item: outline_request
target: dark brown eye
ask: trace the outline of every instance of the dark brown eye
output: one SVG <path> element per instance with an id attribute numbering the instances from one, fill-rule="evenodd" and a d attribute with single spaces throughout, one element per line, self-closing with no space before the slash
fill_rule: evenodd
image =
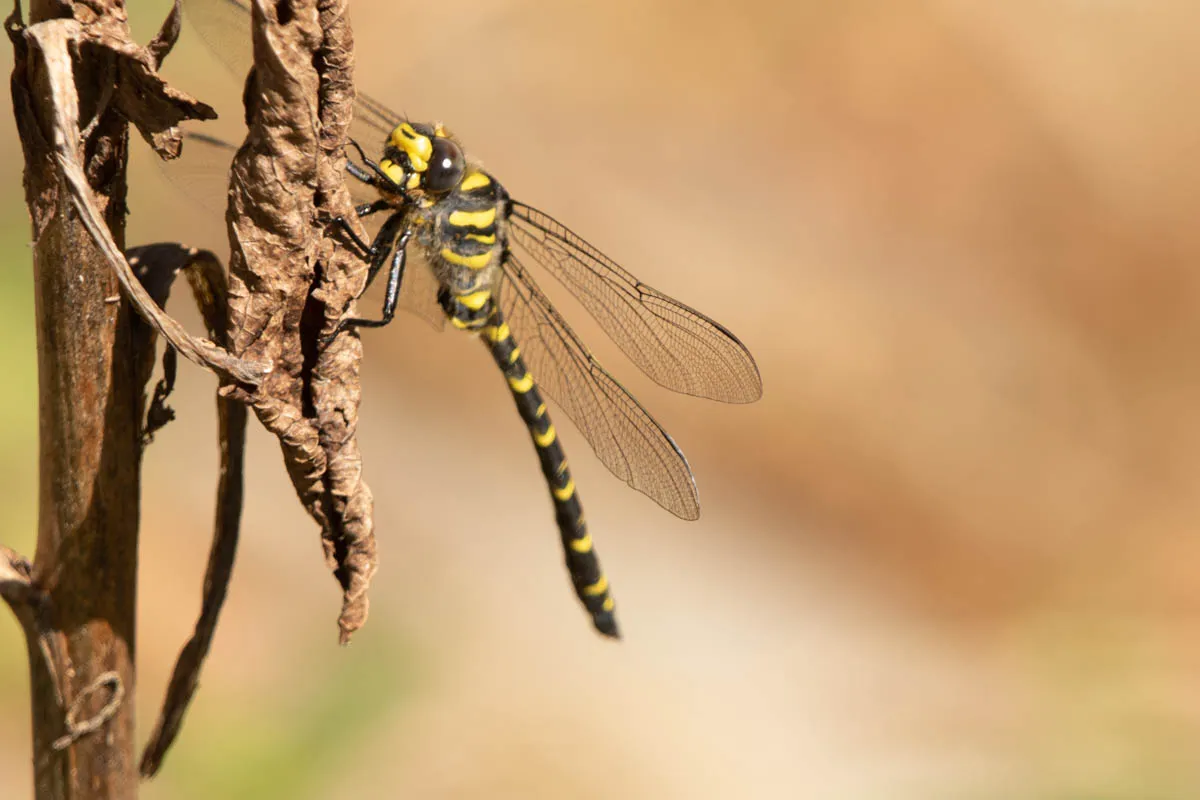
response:
<path id="1" fill-rule="evenodd" d="M 444 192 L 454 189 L 461 180 L 465 169 L 465 159 L 459 147 L 449 139 L 438 137 L 433 140 L 432 152 L 424 182 L 424 188 L 433 192 Z"/>

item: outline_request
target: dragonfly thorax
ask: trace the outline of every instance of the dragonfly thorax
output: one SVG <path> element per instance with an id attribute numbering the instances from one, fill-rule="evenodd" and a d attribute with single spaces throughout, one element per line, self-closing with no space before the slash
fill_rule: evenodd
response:
<path id="1" fill-rule="evenodd" d="M 441 125 L 402 122 L 389 133 L 378 168 L 389 181 L 376 184 L 384 199 L 404 214 L 405 226 L 413 235 L 442 290 L 443 304 L 451 323 L 459 327 L 477 329 L 487 322 L 499 284 L 506 243 L 505 228 L 508 196 L 491 175 L 467 161 L 460 146 Z"/>
<path id="2" fill-rule="evenodd" d="M 490 175 L 472 166 L 467 168 L 466 175 L 452 191 L 439 194 L 427 194 L 414 201 L 409 211 L 408 222 L 440 285 L 454 296 L 472 295 L 484 290 L 493 291 L 498 284 L 506 239 L 504 219 L 503 191 Z"/>

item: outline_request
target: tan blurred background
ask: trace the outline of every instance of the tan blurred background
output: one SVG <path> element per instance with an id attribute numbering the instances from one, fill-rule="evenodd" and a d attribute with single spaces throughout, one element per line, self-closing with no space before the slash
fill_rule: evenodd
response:
<path id="1" fill-rule="evenodd" d="M 444 119 L 515 195 L 551 211 L 651 283 L 710 313 L 739 334 L 759 359 L 767 395 L 757 406 L 729 407 L 673 396 L 644 380 L 586 320 L 577 323 L 585 338 L 669 428 L 691 458 L 704 502 L 702 521 L 683 524 L 610 477 L 564 420 L 564 437 L 601 555 L 614 583 L 626 640 L 617 646 L 596 637 L 570 594 L 537 462 L 501 381 L 478 345 L 409 317 L 367 337 L 361 431 L 382 553 L 369 623 L 347 650 L 336 647 L 337 588 L 322 566 L 316 529 L 296 504 L 273 441 L 253 430 L 243 546 L 223 624 L 187 726 L 147 798 L 1155 798 L 1200 797 L 1200 276 L 1200 122 L 1196 3 L 1074 0 L 985 4 L 965 1 L 509 3 L 357 3 L 360 87 L 416 119 Z M 213 379 L 186 365 L 175 404 L 180 416 L 147 453 L 142 558 L 139 719 L 148 731 L 172 662 L 196 615 L 215 486 Z M 0 394 L 0 503 L 5 542 L 33 552 L 36 401 L 26 218 L 21 204 L 19 151 L 9 124 L 0 176 L 8 267 L 0 275 L 7 391 Z M 0 624 L 0 798 L 30 796 L 26 654 L 15 624 Z M 214 226 L 158 173 L 137 141 L 129 242 L 208 239 Z M 192 39 L 167 70 L 180 87 L 226 104 L 238 89 Z M 130 13 L 144 42 L 165 12 L 166 3 L 134 0 Z"/>

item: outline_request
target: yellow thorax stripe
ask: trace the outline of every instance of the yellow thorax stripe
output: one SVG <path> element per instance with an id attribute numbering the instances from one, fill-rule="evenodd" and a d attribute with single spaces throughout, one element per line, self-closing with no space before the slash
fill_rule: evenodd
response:
<path id="1" fill-rule="evenodd" d="M 488 251 L 477 255 L 462 256 L 449 248 L 443 248 L 440 252 L 441 257 L 448 262 L 473 269 L 481 269 L 487 266 L 492 257 L 492 252 Z"/>
<path id="2" fill-rule="evenodd" d="M 494 233 L 485 235 L 472 233 L 467 235 L 466 238 L 470 240 L 477 241 L 484 244 L 494 244 L 496 241 L 496 236 Z"/>
<path id="3" fill-rule="evenodd" d="M 460 190 L 465 191 L 470 191 L 477 188 L 488 186 L 491 182 L 487 175 L 481 172 L 473 171 L 467 174 L 460 184 Z"/>
<path id="4" fill-rule="evenodd" d="M 492 207 L 485 210 L 472 212 L 459 210 L 451 213 L 448 219 L 449 225 L 457 227 L 472 227 L 480 229 L 488 228 L 495 222 L 496 208 Z"/>

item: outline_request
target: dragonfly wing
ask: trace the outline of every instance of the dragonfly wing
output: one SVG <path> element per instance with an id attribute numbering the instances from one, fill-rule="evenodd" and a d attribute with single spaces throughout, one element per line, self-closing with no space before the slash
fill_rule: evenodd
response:
<path id="1" fill-rule="evenodd" d="M 243 0 L 183 0 L 184 18 L 200 35 L 209 49 L 216 55 L 238 81 L 244 80 L 252 64 L 252 47 L 249 24 L 250 6 Z"/>
<path id="2" fill-rule="evenodd" d="M 513 201 L 509 218 L 510 240 L 567 287 L 635 364 L 657 383 L 678 392 L 733 403 L 749 403 L 761 397 L 762 387 L 758 369 L 747 348 L 728 330 L 705 315 L 643 283 L 576 234 L 546 214 L 527 205 Z"/>
<path id="3" fill-rule="evenodd" d="M 248 0 L 183 0 L 184 16 L 212 51 L 238 81 L 244 80 L 253 63 L 249 23 L 251 11 Z M 370 153 L 376 151 L 402 118 L 373 98 L 361 94 L 356 98 L 355 116 L 350 129 L 350 137 L 357 141 Z"/>
<path id="4" fill-rule="evenodd" d="M 506 262 L 500 292 L 500 306 L 533 376 L 545 393 L 557 403 L 588 441 L 601 461 L 618 477 L 677 516 L 688 520 L 699 517 L 698 495 L 690 467 L 678 446 L 638 401 L 599 364 L 552 305 L 514 253 Z"/>
<path id="5" fill-rule="evenodd" d="M 397 306 L 422 319 L 439 333 L 444 329 L 446 314 L 437 299 L 439 285 L 427 260 L 418 248 L 409 247 L 406 266 Z"/>

